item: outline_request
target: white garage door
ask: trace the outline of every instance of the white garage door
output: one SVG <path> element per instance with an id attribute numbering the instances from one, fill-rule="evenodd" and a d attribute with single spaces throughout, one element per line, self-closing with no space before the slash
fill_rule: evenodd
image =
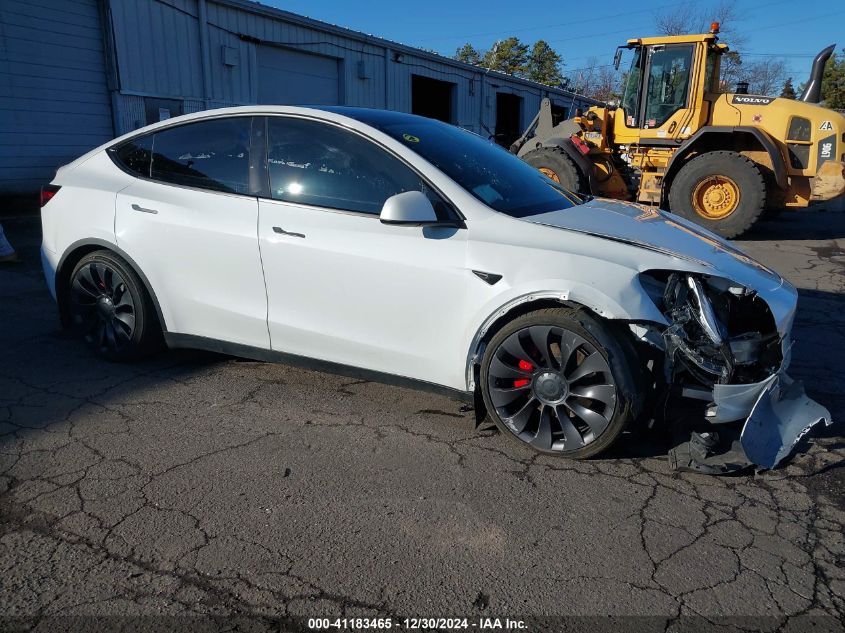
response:
<path id="1" fill-rule="evenodd" d="M 258 87 L 258 104 L 288 104 L 339 105 L 339 61 L 335 58 L 264 46 L 259 46 L 258 51 L 259 78 Z"/>

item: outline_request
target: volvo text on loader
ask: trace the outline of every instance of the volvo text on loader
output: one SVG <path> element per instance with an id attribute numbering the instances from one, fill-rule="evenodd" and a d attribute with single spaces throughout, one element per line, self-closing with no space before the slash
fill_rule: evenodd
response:
<path id="1" fill-rule="evenodd" d="M 707 34 L 634 39 L 618 49 L 614 62 L 618 69 L 623 47 L 635 52 L 619 107 L 595 106 L 569 120 L 545 98 L 538 115 L 510 149 L 548 176 L 575 191 L 660 206 L 726 237 L 735 237 L 750 229 L 766 210 L 801 208 L 845 194 L 845 115 L 819 106 L 822 72 L 835 46 L 827 47 L 815 58 L 811 76 L 798 100 L 720 91 L 720 60 L 729 47 L 719 42 L 717 22 Z"/>

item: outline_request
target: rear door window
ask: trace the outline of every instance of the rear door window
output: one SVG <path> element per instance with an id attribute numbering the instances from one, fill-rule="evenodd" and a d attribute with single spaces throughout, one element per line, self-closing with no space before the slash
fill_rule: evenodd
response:
<path id="1" fill-rule="evenodd" d="M 251 117 L 233 117 L 186 124 L 155 133 L 152 150 L 151 176 L 154 180 L 230 193 L 249 194 L 249 158 Z"/>

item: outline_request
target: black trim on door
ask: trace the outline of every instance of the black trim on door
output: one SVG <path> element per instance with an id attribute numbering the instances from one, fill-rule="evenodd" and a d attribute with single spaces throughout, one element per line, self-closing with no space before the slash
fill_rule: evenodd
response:
<path id="1" fill-rule="evenodd" d="M 163 335 L 169 348 L 180 348 L 197 349 L 265 362 L 279 363 L 339 375 L 448 396 L 469 403 L 475 401 L 472 393 L 416 379 L 297 355 L 194 335 L 167 332 Z"/>
<path id="2" fill-rule="evenodd" d="M 270 187 L 267 154 L 267 129 L 266 116 L 253 116 L 251 124 L 249 159 L 251 193 L 260 198 L 270 196 Z"/>

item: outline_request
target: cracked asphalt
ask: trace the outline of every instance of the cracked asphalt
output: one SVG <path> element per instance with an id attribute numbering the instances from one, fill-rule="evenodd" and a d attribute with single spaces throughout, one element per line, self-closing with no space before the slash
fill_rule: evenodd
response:
<path id="1" fill-rule="evenodd" d="M 476 430 L 473 414 L 445 397 L 278 365 L 185 351 L 164 353 L 134 366 L 98 361 L 62 332 L 38 265 L 40 229 L 37 217 L 4 219 L 5 231 L 27 260 L 22 265 L 0 268 L 0 630 L 69 630 L 210 625 L 214 629 L 263 631 L 305 627 L 305 618 L 319 616 L 390 616 L 535 617 L 538 627 L 553 630 L 609 629 L 702 630 L 703 625 L 747 630 L 836 631 L 845 627 L 845 449 L 841 422 L 845 417 L 845 208 L 790 214 L 766 223 L 742 247 L 789 278 L 801 291 L 792 375 L 805 381 L 809 394 L 830 408 L 836 423 L 800 442 L 796 456 L 776 471 L 723 478 L 671 472 L 661 438 L 627 434 L 613 453 L 601 459 L 575 462 L 535 455 L 484 425 Z M 560 618 L 561 616 L 615 616 L 610 621 Z"/>

